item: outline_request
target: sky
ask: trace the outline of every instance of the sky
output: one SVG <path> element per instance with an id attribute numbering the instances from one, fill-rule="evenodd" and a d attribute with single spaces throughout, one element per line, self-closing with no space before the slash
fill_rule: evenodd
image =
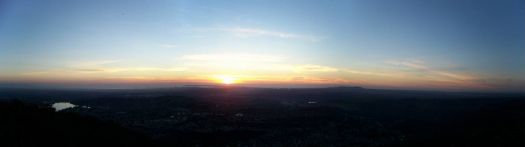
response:
<path id="1" fill-rule="evenodd" d="M 232 84 L 254 86 L 286 87 L 303 86 L 360 86 L 370 88 L 415 89 L 475 91 L 525 91 L 525 0 L 339 0 L 328 1 L 322 0 L 238 0 L 219 1 L 215 0 L 172 0 L 168 1 L 148 0 L 105 1 L 93 0 L 1 0 L 0 5 L 0 86 L 35 85 L 76 87 L 86 87 L 128 85 L 167 86 L 190 84 Z"/>

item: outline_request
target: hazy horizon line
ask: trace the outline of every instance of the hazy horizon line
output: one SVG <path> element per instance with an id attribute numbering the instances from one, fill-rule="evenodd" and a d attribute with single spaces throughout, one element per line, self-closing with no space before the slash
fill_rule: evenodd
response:
<path id="1" fill-rule="evenodd" d="M 339 88 L 341 87 L 346 88 L 360 88 L 368 90 L 382 90 L 405 91 L 437 92 L 460 93 L 473 93 L 496 94 L 525 94 L 525 91 L 515 90 L 493 90 L 489 91 L 485 90 L 471 90 L 449 89 L 416 88 L 385 87 L 370 87 L 357 85 L 317 84 L 287 84 L 289 85 L 281 84 L 237 84 L 233 85 L 215 84 L 196 84 L 192 83 L 184 84 L 100 84 L 96 85 L 90 84 L 81 85 L 65 84 L 51 84 L 19 83 L 15 84 L 11 83 L 0 83 L 0 89 L 17 89 L 40 90 L 138 90 L 157 89 L 180 88 L 245 88 L 268 89 L 316 89 Z"/>

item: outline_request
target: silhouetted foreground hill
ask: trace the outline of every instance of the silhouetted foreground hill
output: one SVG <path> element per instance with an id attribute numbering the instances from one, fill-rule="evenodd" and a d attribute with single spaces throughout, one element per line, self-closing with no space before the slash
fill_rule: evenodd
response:
<path id="1" fill-rule="evenodd" d="M 129 131 L 114 124 L 100 121 L 93 118 L 71 113 L 59 113 L 50 108 L 41 108 L 16 101 L 10 102 L 0 102 L 0 146 L 5 147 L 46 146 L 54 146 L 58 147 L 67 146 L 75 147 L 80 146 L 98 147 L 107 146 L 112 146 L 116 147 L 125 146 L 151 146 L 152 144 L 144 137 Z"/>
<path id="2" fill-rule="evenodd" d="M 506 147 L 518 147 L 525 146 L 525 94 L 501 94 L 390 90 L 379 90 L 349 87 L 293 89 L 283 89 L 224 87 L 201 88 L 197 87 L 181 87 L 183 88 L 108 90 L 58 90 L 0 89 L 0 100 L 15 99 L 38 106 L 31 106 L 17 102 L 8 102 L 0 103 L 1 129 L 0 143 L 10 143 L 2 146 L 52 145 L 67 146 L 151 146 L 150 141 L 159 146 L 328 146 L 363 146 L 370 147 L 409 146 L 420 147 L 424 146 L 449 147 L 475 146 Z M 77 106 L 57 113 L 47 107 L 57 102 L 69 102 Z"/>

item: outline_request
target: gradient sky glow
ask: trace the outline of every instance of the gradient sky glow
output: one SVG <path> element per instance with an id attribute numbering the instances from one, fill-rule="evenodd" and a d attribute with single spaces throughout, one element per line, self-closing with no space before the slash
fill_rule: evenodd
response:
<path id="1" fill-rule="evenodd" d="M 6 86 L 39 84 L 46 85 L 90 86 L 103 85 L 148 85 L 153 86 L 187 84 L 214 84 L 229 79 L 240 85 L 269 86 L 306 86 L 349 85 L 378 88 L 490 91 L 523 91 L 525 86 L 525 0 L 350 0 L 338 1 L 260 0 L 225 1 L 209 0 L 168 1 L 70 0 L 2 0 L 0 4 L 0 85 Z"/>

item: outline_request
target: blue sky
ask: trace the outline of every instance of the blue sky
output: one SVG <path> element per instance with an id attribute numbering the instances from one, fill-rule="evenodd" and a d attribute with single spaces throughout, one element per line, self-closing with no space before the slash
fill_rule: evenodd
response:
<path id="1" fill-rule="evenodd" d="M 56 0 L 46 1 L 18 0 L 0 2 L 0 83 L 66 83 L 70 84 L 93 83 L 158 83 L 214 83 L 224 77 L 237 79 L 239 84 L 261 85 L 265 84 L 282 85 L 353 85 L 383 88 L 466 90 L 523 90 L 525 83 L 525 0 L 383 0 L 307 1 L 290 0 L 286 1 L 111 1 L 62 1 Z"/>

